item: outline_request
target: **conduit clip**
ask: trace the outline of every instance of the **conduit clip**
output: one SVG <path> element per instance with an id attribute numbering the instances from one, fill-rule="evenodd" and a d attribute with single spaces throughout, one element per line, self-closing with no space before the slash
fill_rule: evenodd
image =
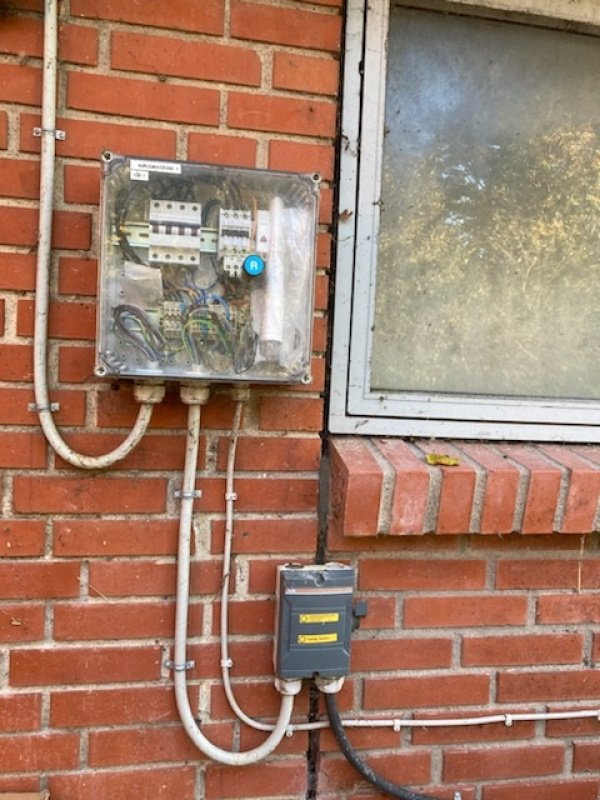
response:
<path id="1" fill-rule="evenodd" d="M 64 141 L 66 138 L 66 131 L 59 129 L 49 129 L 38 127 L 33 127 L 33 136 L 39 138 L 43 135 L 49 135 L 58 140 Z"/>
<path id="2" fill-rule="evenodd" d="M 234 662 L 233 661 L 229 656 L 228 658 L 222 659 L 220 661 L 220 666 L 223 668 L 230 668 L 232 667 Z"/>
<path id="3" fill-rule="evenodd" d="M 195 660 L 191 659 L 181 664 L 177 664 L 171 660 L 165 660 L 164 665 L 167 669 L 171 669 L 176 672 L 182 672 L 190 670 L 195 667 Z"/>
<path id="4" fill-rule="evenodd" d="M 225 500 L 228 501 L 235 501 L 239 498 L 236 492 L 226 492 L 225 495 Z"/>
<path id="5" fill-rule="evenodd" d="M 48 405 L 44 405 L 33 403 L 28 404 L 28 410 L 31 412 L 41 412 L 45 411 L 50 412 L 56 412 L 60 410 L 60 403 L 54 402 Z"/>
<path id="6" fill-rule="evenodd" d="M 176 490 L 174 494 L 176 498 L 185 499 L 198 499 L 202 497 L 202 490 L 191 490 L 187 491 L 181 490 Z"/>
<path id="7" fill-rule="evenodd" d="M 514 721 L 512 715 L 510 714 L 506 714 L 505 717 L 504 723 L 506 727 L 512 727 Z"/>

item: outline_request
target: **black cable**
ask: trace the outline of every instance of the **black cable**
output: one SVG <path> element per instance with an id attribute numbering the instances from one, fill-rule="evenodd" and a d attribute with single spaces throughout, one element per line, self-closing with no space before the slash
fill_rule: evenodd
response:
<path id="1" fill-rule="evenodd" d="M 338 710 L 335 695 L 324 693 L 325 700 L 332 731 L 343 754 L 346 758 L 365 780 L 381 791 L 390 796 L 402 800 L 437 800 L 431 796 L 414 792 L 398 784 L 393 783 L 374 771 L 366 762 L 361 759 L 347 737 Z"/>

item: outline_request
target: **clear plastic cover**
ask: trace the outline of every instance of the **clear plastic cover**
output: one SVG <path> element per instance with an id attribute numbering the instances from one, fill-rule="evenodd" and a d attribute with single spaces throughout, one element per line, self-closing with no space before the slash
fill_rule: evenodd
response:
<path id="1" fill-rule="evenodd" d="M 316 228 L 318 207 L 319 176 L 221 167 L 183 162 L 149 160 L 106 153 L 103 157 L 102 220 L 96 374 L 142 379 L 295 382 L 309 382 Z"/>

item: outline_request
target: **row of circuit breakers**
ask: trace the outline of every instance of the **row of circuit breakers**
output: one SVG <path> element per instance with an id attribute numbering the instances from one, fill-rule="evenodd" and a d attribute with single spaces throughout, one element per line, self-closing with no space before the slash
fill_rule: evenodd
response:
<path id="1" fill-rule="evenodd" d="M 290 382 L 310 381 L 311 329 L 319 176 L 218 167 L 182 162 L 144 160 L 107 153 L 103 154 L 102 229 L 99 288 L 98 343 L 96 375 L 149 379 Z"/>

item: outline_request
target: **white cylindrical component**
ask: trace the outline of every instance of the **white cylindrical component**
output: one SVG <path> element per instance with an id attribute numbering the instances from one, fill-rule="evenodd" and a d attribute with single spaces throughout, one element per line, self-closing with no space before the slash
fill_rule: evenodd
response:
<path id="1" fill-rule="evenodd" d="M 126 439 L 112 452 L 98 457 L 84 455 L 76 452 L 66 444 L 59 432 L 52 416 L 47 377 L 47 349 L 49 302 L 49 283 L 54 185 L 55 153 L 58 9 L 56 0 L 45 0 L 43 93 L 42 102 L 40 175 L 40 198 L 34 324 L 34 386 L 35 404 L 42 429 L 50 445 L 60 457 L 72 465 L 85 469 L 102 469 L 125 457 L 138 443 L 143 436 L 149 424 L 156 399 L 156 387 L 151 387 L 151 400 L 143 400 L 134 427 Z"/>
<path id="2" fill-rule="evenodd" d="M 176 604 L 174 655 L 175 672 L 174 677 L 176 702 L 181 720 L 188 735 L 199 750 L 213 760 L 230 766 L 244 766 L 262 760 L 274 750 L 284 737 L 293 712 L 294 699 L 293 695 L 282 695 L 279 716 L 271 733 L 263 743 L 254 749 L 243 752 L 232 752 L 216 746 L 200 731 L 191 709 L 187 687 L 186 668 L 187 632 L 189 602 L 190 550 L 196 471 L 200 433 L 201 406 L 192 402 L 189 406 L 185 461 L 181 493 Z"/>
<path id="3" fill-rule="evenodd" d="M 285 274 L 284 255 L 283 202 L 281 198 L 276 196 L 271 201 L 269 205 L 270 225 L 270 238 L 268 259 L 265 271 L 265 284 L 260 336 L 260 346 L 261 354 L 267 361 L 277 361 L 283 340 L 284 324 Z"/>

